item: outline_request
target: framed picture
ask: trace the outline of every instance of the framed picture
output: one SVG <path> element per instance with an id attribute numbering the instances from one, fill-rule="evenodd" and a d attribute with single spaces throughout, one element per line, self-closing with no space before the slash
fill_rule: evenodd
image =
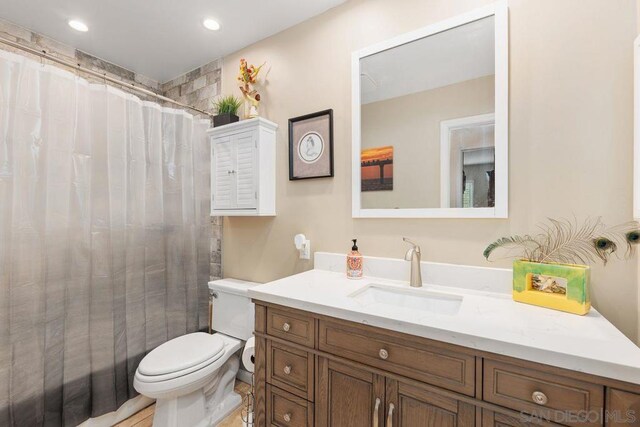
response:
<path id="1" fill-rule="evenodd" d="M 333 109 L 322 111 L 289 119 L 289 180 L 295 180 L 328 177 L 334 177 L 333 138 Z"/>

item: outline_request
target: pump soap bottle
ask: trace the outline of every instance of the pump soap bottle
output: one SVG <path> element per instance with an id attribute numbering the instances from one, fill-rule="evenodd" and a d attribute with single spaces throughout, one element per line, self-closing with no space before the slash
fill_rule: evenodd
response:
<path id="1" fill-rule="evenodd" d="M 347 277 L 350 279 L 361 279 L 363 276 L 363 256 L 359 253 L 357 245 L 357 239 L 352 239 L 353 243 L 352 250 L 348 253 L 347 258 Z"/>

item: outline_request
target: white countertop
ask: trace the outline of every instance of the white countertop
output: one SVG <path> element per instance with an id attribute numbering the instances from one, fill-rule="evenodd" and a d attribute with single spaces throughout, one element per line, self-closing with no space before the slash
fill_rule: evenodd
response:
<path id="1" fill-rule="evenodd" d="M 418 291 L 464 297 L 456 314 L 439 314 L 380 305 L 372 306 L 360 303 L 349 295 L 372 283 L 409 289 L 407 282 L 382 278 L 366 277 L 360 280 L 350 280 L 341 272 L 315 269 L 251 288 L 248 295 L 254 299 L 382 328 L 484 351 L 633 383 L 640 384 L 640 349 L 594 309 L 587 315 L 581 316 L 514 302 L 510 294 L 458 287 L 426 284 Z M 328 264 L 316 261 L 316 266 Z"/>

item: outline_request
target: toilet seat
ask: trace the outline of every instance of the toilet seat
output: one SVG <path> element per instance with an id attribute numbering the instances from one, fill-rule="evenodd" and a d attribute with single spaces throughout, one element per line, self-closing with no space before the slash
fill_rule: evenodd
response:
<path id="1" fill-rule="evenodd" d="M 194 334 L 190 334 L 173 339 L 182 344 L 186 347 L 179 345 L 168 345 L 172 340 L 155 349 L 147 355 L 145 359 L 161 347 L 163 352 L 157 352 L 151 360 L 159 360 L 158 364 L 154 363 L 150 364 L 145 363 L 147 372 L 169 372 L 161 375 L 146 375 L 141 372 L 140 367 L 144 362 L 149 362 L 143 359 L 134 377 L 134 387 L 139 393 L 155 399 L 173 399 L 184 396 L 205 386 L 222 366 L 229 362 L 230 358 L 242 347 L 242 341 L 219 333 L 213 335 L 194 333 L 199 335 L 192 338 L 183 338 Z M 201 353 L 191 353 L 190 357 L 185 357 L 185 348 L 191 348 L 190 345 L 200 346 Z M 173 366 L 168 362 L 172 356 L 176 358 L 178 364 Z M 222 351 L 215 352 L 216 346 L 212 345 L 222 342 Z M 203 361 L 187 368 L 184 367 L 203 359 Z M 210 357 L 206 358 L 208 351 Z M 174 354 L 166 354 L 165 349 L 169 353 Z"/>
<path id="2" fill-rule="evenodd" d="M 137 372 L 139 379 L 144 382 L 158 382 L 165 381 L 180 377 L 199 370 L 213 363 L 225 354 L 225 342 L 219 334 L 210 335 L 206 333 L 199 332 L 185 335 L 171 340 L 161 345 L 149 353 L 140 363 Z"/>

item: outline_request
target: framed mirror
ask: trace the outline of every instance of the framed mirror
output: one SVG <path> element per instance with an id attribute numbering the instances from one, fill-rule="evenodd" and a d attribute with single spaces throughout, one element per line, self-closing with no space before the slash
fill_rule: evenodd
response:
<path id="1" fill-rule="evenodd" d="M 507 218 L 508 211 L 508 22 L 506 2 L 500 2 L 394 38 L 352 53 L 352 212 L 354 217 L 404 218 Z"/>
<path id="2" fill-rule="evenodd" d="M 634 165 L 633 188 L 633 215 L 635 220 L 640 220 L 640 35 L 634 40 Z"/>

